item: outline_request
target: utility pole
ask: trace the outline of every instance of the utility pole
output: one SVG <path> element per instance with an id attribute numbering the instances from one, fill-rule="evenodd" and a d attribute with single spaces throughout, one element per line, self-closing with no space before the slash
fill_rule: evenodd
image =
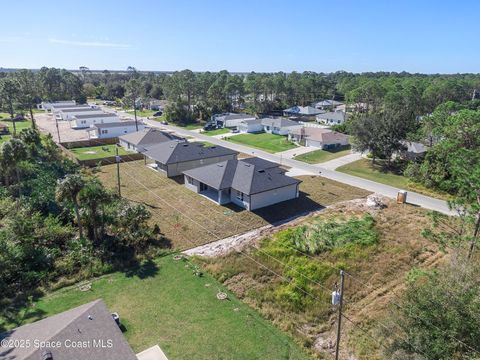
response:
<path id="1" fill-rule="evenodd" d="M 135 91 L 133 103 L 134 109 L 134 114 L 136 130 L 138 133 L 138 128 L 137 113 L 136 109 L 137 107 L 136 102 L 137 98 L 136 93 L 136 89 Z"/>
<path id="2" fill-rule="evenodd" d="M 341 329 L 342 311 L 343 303 L 344 281 L 344 271 L 340 269 L 340 276 L 341 280 L 340 285 L 340 295 L 338 307 L 338 314 L 337 331 L 336 346 L 335 359 L 338 360 L 339 358 L 340 343 L 341 333 Z"/>
<path id="3" fill-rule="evenodd" d="M 59 129 L 58 120 L 55 114 L 54 114 L 56 125 L 58 140 L 59 145 L 61 141 L 60 138 L 60 134 Z"/>
<path id="4" fill-rule="evenodd" d="M 118 192 L 118 196 L 121 197 L 121 191 L 120 174 L 120 163 L 121 159 L 119 155 L 118 149 L 118 145 L 116 148 L 116 158 L 115 156 L 117 167 L 117 180 Z"/>

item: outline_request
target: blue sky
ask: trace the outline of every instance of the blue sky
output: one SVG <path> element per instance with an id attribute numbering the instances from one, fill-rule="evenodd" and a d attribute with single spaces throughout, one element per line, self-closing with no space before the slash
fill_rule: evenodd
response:
<path id="1" fill-rule="evenodd" d="M 402 71 L 434 73 L 480 72 L 480 29 L 478 18 L 480 11 L 480 1 L 460 0 L 456 1 L 404 0 L 393 1 L 315 0 L 278 1 L 268 0 L 189 0 L 145 0 L 23 1 L 0 0 L 1 18 L 0 45 L 0 67 L 33 68 L 52 66 L 70 69 L 86 66 L 92 69 L 126 69 L 129 65 L 141 70 L 179 70 L 187 68 L 198 71 L 208 70 L 251 71 L 321 71 L 328 72 L 342 70 L 357 72 L 368 71 Z"/>

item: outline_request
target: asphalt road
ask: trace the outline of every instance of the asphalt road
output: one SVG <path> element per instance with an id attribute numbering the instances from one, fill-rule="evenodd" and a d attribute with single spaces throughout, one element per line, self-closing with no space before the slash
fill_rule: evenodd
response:
<path id="1" fill-rule="evenodd" d="M 404 190 L 398 188 L 350 175 L 321 167 L 322 164 L 312 165 L 295 160 L 287 158 L 243 145 L 230 142 L 205 135 L 182 128 L 170 125 L 163 125 L 156 121 L 143 118 L 141 119 L 150 126 L 174 131 L 180 135 L 194 137 L 200 140 L 229 148 L 244 153 L 252 155 L 287 166 L 299 169 L 304 171 L 318 174 L 326 178 L 373 192 L 378 193 L 390 198 L 395 199 L 399 190 Z M 446 201 L 441 200 L 413 192 L 409 191 L 407 197 L 407 202 L 414 206 L 418 206 L 450 215 L 455 215 L 455 213 L 449 209 Z"/>

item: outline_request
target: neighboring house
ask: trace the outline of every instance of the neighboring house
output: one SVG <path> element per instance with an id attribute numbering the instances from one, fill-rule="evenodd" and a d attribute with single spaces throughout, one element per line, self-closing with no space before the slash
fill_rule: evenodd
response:
<path id="1" fill-rule="evenodd" d="M 300 123 L 283 118 L 264 118 L 260 120 L 265 132 L 280 135 L 288 135 L 289 131 L 294 128 L 301 127 Z"/>
<path id="2" fill-rule="evenodd" d="M 168 177 L 172 177 L 182 175 L 184 171 L 202 166 L 229 160 L 233 160 L 237 158 L 237 152 L 227 148 L 219 146 L 212 146 L 208 147 L 204 144 L 199 142 L 187 142 L 180 140 L 175 140 L 146 147 L 143 152 L 144 155 L 154 161 L 153 168 L 164 174 Z"/>
<path id="3" fill-rule="evenodd" d="M 294 106 L 292 107 L 284 110 L 283 112 L 284 116 L 300 120 L 311 121 L 315 120 L 315 116 L 325 111 L 309 106 Z"/>
<path id="4" fill-rule="evenodd" d="M 402 157 L 408 160 L 415 160 L 423 158 L 428 150 L 428 147 L 421 143 L 416 142 L 402 141 L 402 145 L 404 145 L 406 149 L 402 151 L 401 154 Z"/>
<path id="5" fill-rule="evenodd" d="M 153 99 L 149 101 L 148 107 L 150 110 L 157 111 L 164 111 L 165 108 L 168 102 L 167 100 L 159 100 Z"/>
<path id="6" fill-rule="evenodd" d="M 145 129 L 145 125 L 141 122 L 135 123 L 135 121 L 123 121 L 119 122 L 98 124 L 93 125 L 87 130 L 89 134 L 89 139 L 98 139 L 113 138 L 118 137 L 122 135 L 129 134 L 137 131 L 137 124 L 138 126 L 138 131 L 142 131 Z"/>
<path id="7" fill-rule="evenodd" d="M 51 111 L 53 106 L 63 106 L 61 105 L 68 106 L 74 106 L 76 105 L 76 101 L 74 100 L 67 100 L 65 101 L 46 102 L 42 102 L 39 104 L 37 106 L 38 109 L 42 109 L 46 111 Z"/>
<path id="8" fill-rule="evenodd" d="M 240 125 L 242 121 L 250 120 L 254 120 L 257 118 L 253 115 L 244 114 L 228 113 L 218 114 L 212 116 L 211 122 L 214 123 L 217 127 L 228 128 L 236 128 Z"/>
<path id="9" fill-rule="evenodd" d="M 70 121 L 70 127 L 75 129 L 84 128 L 88 128 L 92 126 L 97 124 L 112 123 L 118 122 L 120 121 L 119 117 L 115 114 L 109 113 L 102 113 L 100 114 L 79 114 L 74 116 Z"/>
<path id="10" fill-rule="evenodd" d="M 185 184 L 187 188 L 208 198 L 221 205 L 232 203 L 251 211 L 281 202 L 299 197 L 299 180 L 285 175 L 283 170 L 277 164 L 262 160 L 245 160 L 229 160 L 189 170 L 184 172 Z"/>
<path id="11" fill-rule="evenodd" d="M 327 125 L 336 125 L 343 124 L 347 118 L 347 114 L 345 112 L 341 111 L 336 111 L 332 112 L 329 112 L 317 115 L 316 117 L 316 121 Z"/>
<path id="12" fill-rule="evenodd" d="M 141 152 L 147 147 L 157 144 L 174 140 L 184 140 L 184 139 L 171 133 L 151 128 L 142 131 L 134 132 L 129 134 L 123 135 L 119 137 L 119 144 L 127 150 L 131 150 Z"/>
<path id="13" fill-rule="evenodd" d="M 9 132 L 9 128 L 7 124 L 1 123 L 0 124 L 0 134 L 8 134 Z"/>
<path id="14" fill-rule="evenodd" d="M 296 128 L 291 130 L 288 136 L 289 140 L 300 144 L 301 145 L 309 147 L 316 147 L 322 149 L 333 149 L 338 147 L 350 145 L 349 144 L 348 136 L 344 134 L 334 131 L 327 129 L 318 128 L 312 127 L 304 127 L 300 128 Z"/>
<path id="15" fill-rule="evenodd" d="M 344 105 L 344 103 L 334 100 L 322 100 L 312 105 L 315 107 L 315 108 L 323 110 L 333 110 L 338 107 Z"/>
<path id="16" fill-rule="evenodd" d="M 0 339 L 9 341 L 15 344 L 31 344 L 27 346 L 14 346 L 10 347 L 4 346 L 0 347 L 0 359 L 31 360 L 93 360 L 97 359 L 108 360 L 137 360 L 136 356 L 123 335 L 119 326 L 102 300 L 96 300 L 91 302 L 30 324 L 24 325 L 0 335 Z M 71 346 L 75 344 L 86 344 L 90 341 L 90 346 L 86 347 Z M 39 343 L 52 344 L 48 347 L 40 347 Z M 58 346 L 53 344 L 61 344 Z"/>
<path id="17" fill-rule="evenodd" d="M 261 119 L 254 119 L 250 120 L 243 120 L 238 126 L 238 128 L 239 132 L 244 133 L 257 133 L 262 132 L 264 131 Z"/>
<path id="18" fill-rule="evenodd" d="M 85 107 L 83 106 L 79 106 L 75 108 L 69 108 L 57 109 L 54 111 L 55 117 L 59 120 L 65 121 L 69 121 L 73 119 L 73 117 L 77 115 L 88 114 L 96 114 L 96 115 L 105 113 L 100 109 L 96 108 L 93 108 L 89 106 Z"/>

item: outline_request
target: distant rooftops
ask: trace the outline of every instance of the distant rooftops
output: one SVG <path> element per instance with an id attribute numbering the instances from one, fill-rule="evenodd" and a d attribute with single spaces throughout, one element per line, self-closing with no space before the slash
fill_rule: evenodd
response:
<path id="1" fill-rule="evenodd" d="M 107 113 L 103 113 L 101 114 L 80 114 L 73 116 L 77 119 L 81 119 L 98 118 L 117 117 L 119 116 L 117 114 Z"/>
<path id="2" fill-rule="evenodd" d="M 91 130 L 94 128 L 100 129 L 115 128 L 129 126 L 135 126 L 135 121 L 120 121 L 118 122 L 108 123 L 98 124 L 93 124 L 89 130 Z M 141 122 L 138 122 L 138 125 L 145 125 Z"/>
<path id="3" fill-rule="evenodd" d="M 347 117 L 346 113 L 342 111 L 336 111 L 332 112 L 328 112 L 320 114 L 319 114 L 315 117 L 318 119 L 328 120 L 339 121 L 344 121 Z"/>
<path id="4" fill-rule="evenodd" d="M 85 112 L 94 111 L 98 112 L 103 110 L 97 108 L 93 108 L 89 106 L 80 106 L 78 107 L 72 108 L 74 107 L 63 108 L 59 110 L 64 113 L 81 112 Z"/>
<path id="5" fill-rule="evenodd" d="M 309 106 L 294 106 L 292 107 L 284 110 L 285 113 L 295 115 L 304 115 L 313 116 L 322 113 L 322 110 Z"/>
<path id="6" fill-rule="evenodd" d="M 136 146 L 140 146 L 145 147 L 147 146 L 174 140 L 184 140 L 184 139 L 169 132 L 163 131 L 156 129 L 150 128 L 150 129 L 142 131 L 135 132 L 128 134 L 120 136 L 119 139 L 127 142 Z"/>
<path id="7" fill-rule="evenodd" d="M 314 104 L 315 107 L 333 107 L 343 105 L 343 103 L 335 100 L 323 100 Z"/>
<path id="8" fill-rule="evenodd" d="M 179 140 L 171 141 L 153 145 L 146 147 L 144 154 L 148 157 L 157 161 L 163 164 L 170 164 L 216 157 L 238 154 L 236 151 L 220 146 L 213 146 L 207 147 L 204 143 L 196 142 L 187 142 Z"/>

